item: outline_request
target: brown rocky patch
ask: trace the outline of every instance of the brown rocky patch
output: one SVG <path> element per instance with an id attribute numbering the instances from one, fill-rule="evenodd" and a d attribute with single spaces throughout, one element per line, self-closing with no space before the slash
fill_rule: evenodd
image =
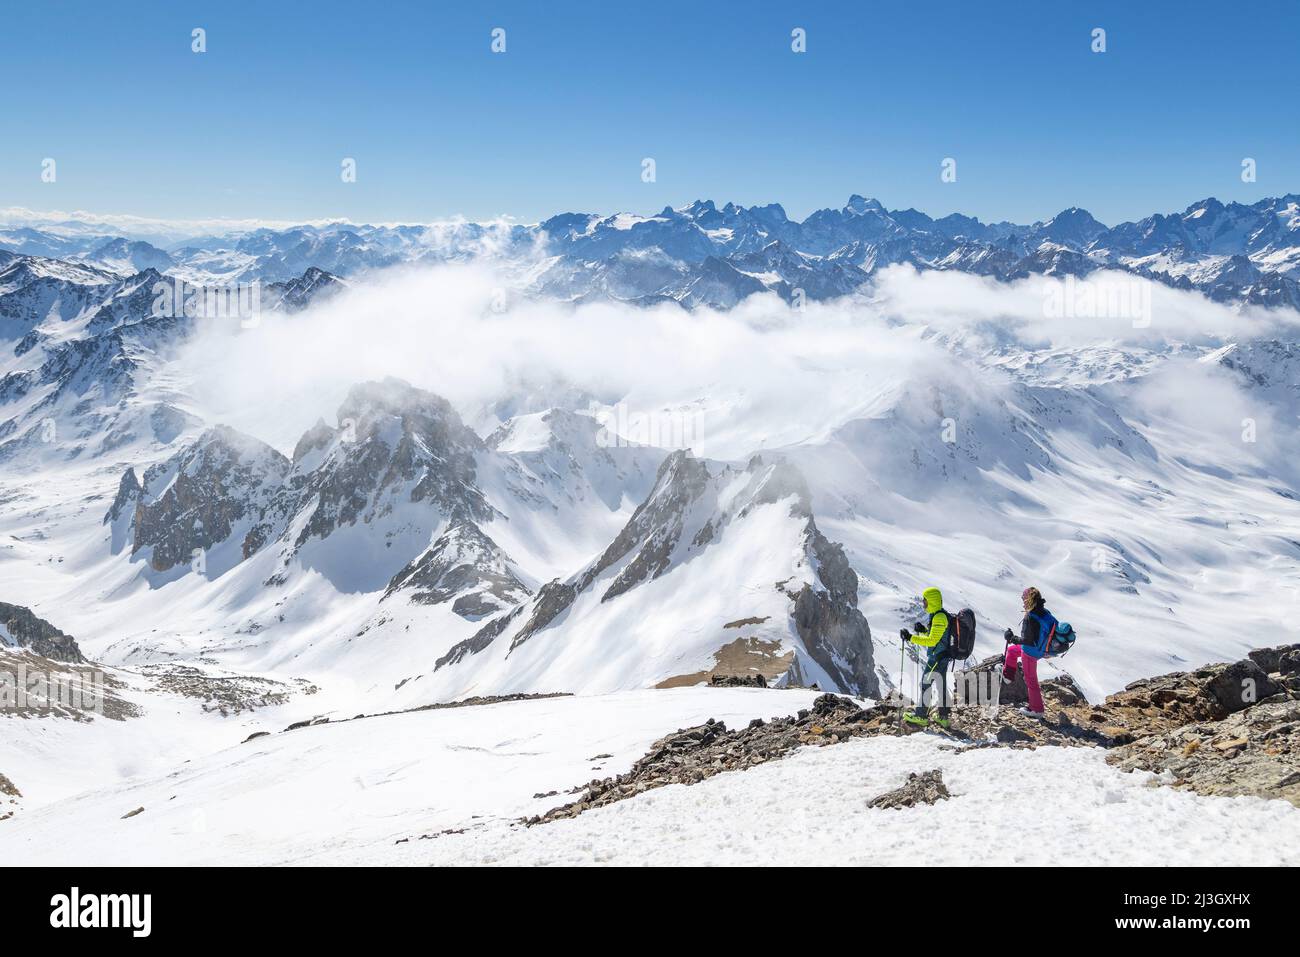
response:
<path id="1" fill-rule="evenodd" d="M 258 709 L 285 704 L 295 694 L 313 695 L 319 689 L 304 679 L 296 679 L 291 683 L 259 676 L 234 673 L 221 673 L 188 665 L 171 663 L 156 663 L 139 667 L 141 675 L 154 680 L 156 689 L 199 700 L 204 711 L 217 713 L 224 717 Z"/>
<path id="2" fill-rule="evenodd" d="M 86 722 L 101 716 L 113 720 L 123 720 L 140 716 L 141 709 L 123 696 L 127 684 L 108 669 L 89 663 L 74 663 L 47 658 L 30 652 L 0 648 L 0 718 L 11 717 L 27 719 L 58 718 Z M 27 691 L 20 696 L 17 689 L 25 682 Z"/>
<path id="3" fill-rule="evenodd" d="M 19 802 L 22 796 L 18 789 L 6 775 L 0 773 L 0 822 L 13 817 L 19 806 Z"/>
<path id="4" fill-rule="evenodd" d="M 714 653 L 715 666 L 710 670 L 671 677 L 654 686 L 659 689 L 692 686 L 720 678 L 744 678 L 744 684 L 753 684 L 755 677 L 763 678 L 763 687 L 769 681 L 785 674 L 794 662 L 794 651 L 780 653 L 781 643 L 776 640 L 766 640 L 754 637 L 742 637 L 725 644 Z M 759 620 L 750 618 L 750 624 Z"/>
<path id="5" fill-rule="evenodd" d="M 764 616 L 760 617 L 748 617 L 725 623 L 722 628 L 739 628 L 752 625 L 754 626 L 762 624 L 770 620 L 770 616 Z"/>

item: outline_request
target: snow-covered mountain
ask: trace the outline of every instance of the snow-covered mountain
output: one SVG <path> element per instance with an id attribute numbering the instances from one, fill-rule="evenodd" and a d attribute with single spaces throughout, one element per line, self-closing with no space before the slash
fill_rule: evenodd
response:
<path id="1" fill-rule="evenodd" d="M 57 444 L 64 453 L 105 452 L 146 435 L 165 445 L 200 421 L 184 410 L 187 400 L 166 366 L 191 334 L 208 322 L 242 322 L 234 309 L 213 316 L 201 302 L 202 289 L 188 291 L 184 282 L 151 267 L 124 275 L 86 263 L 16 255 L 0 266 L 0 387 L 0 461 Z M 340 279 L 313 267 L 289 282 L 270 284 L 254 303 L 258 313 L 293 312 L 342 287 Z"/>
<path id="2" fill-rule="evenodd" d="M 359 596 L 358 606 L 372 610 L 361 631 L 370 643 L 392 644 L 414 623 L 438 631 L 388 657 L 372 677 L 391 671 L 395 681 L 422 676 L 424 694 L 501 693 L 541 683 L 597 691 L 658 683 L 709 672 L 724 659 L 729 674 L 751 657 L 765 677 L 873 695 L 877 691 L 869 629 L 857 606 L 857 579 L 841 550 L 817 530 L 806 484 L 794 467 L 756 458 L 743 470 L 710 465 L 688 454 L 627 445 L 605 449 L 595 441 L 601 429 L 590 417 L 555 411 L 510 421 L 486 442 L 466 427 L 446 401 L 392 379 L 355 387 L 337 412 L 338 428 L 321 423 L 303 435 L 290 458 L 225 426 L 213 428 L 145 472 L 125 471 L 103 520 L 113 543 L 157 587 L 189 575 L 227 587 L 224 577 L 280 595 L 315 586 Z M 565 617 L 574 627 L 590 592 L 596 619 L 571 629 L 585 640 L 537 642 L 526 655 L 486 654 L 464 667 L 450 668 L 506 633 L 513 648 Z M 601 557 L 571 575 L 544 583 L 559 554 L 581 554 L 599 547 Z M 615 521 L 627 520 L 611 541 L 601 541 Z"/>
<path id="3" fill-rule="evenodd" d="M 457 681 L 515 690 L 527 686 L 562 686 L 604 691 L 627 686 L 693 684 L 713 674 L 758 673 L 778 684 L 817 685 L 869 696 L 879 694 L 868 624 L 857 607 L 857 578 L 839 546 L 827 540 L 816 527 L 804 478 L 788 463 L 755 457 L 745 468 L 714 468 L 682 450 L 665 457 L 652 489 L 616 537 L 590 564 L 565 579 L 548 582 L 529 600 L 497 616 L 437 660 L 436 669 Z M 665 666 L 688 669 L 682 674 L 664 674 Z"/>

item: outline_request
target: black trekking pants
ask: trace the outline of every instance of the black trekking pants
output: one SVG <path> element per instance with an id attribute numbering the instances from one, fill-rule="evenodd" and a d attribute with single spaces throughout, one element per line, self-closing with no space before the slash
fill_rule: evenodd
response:
<path id="1" fill-rule="evenodd" d="M 922 706 L 927 708 L 932 704 L 937 706 L 939 717 L 948 716 L 951 695 L 948 686 L 947 673 L 950 661 L 948 654 L 949 648 L 946 641 L 929 650 L 925 668 L 921 680 L 920 699 Z M 931 700 L 931 688 L 937 681 L 938 687 L 934 692 L 934 701 Z"/>

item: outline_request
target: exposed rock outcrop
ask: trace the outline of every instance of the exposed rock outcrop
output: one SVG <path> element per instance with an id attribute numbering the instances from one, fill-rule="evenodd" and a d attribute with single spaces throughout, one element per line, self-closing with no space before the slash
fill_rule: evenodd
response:
<path id="1" fill-rule="evenodd" d="M 453 611 L 462 617 L 475 620 L 516 605 L 527 599 L 531 593 L 515 573 L 513 564 L 503 551 L 474 522 L 462 522 L 451 527 L 422 554 L 399 571 L 389 583 L 384 599 L 396 593 L 406 593 L 416 604 L 439 604 L 451 601 Z"/>
<path id="2" fill-rule="evenodd" d="M 874 697 L 879 694 L 879 684 L 875 672 L 870 628 L 865 617 L 858 609 L 858 578 L 848 562 L 842 546 L 825 538 L 809 513 L 805 542 L 808 552 L 815 561 L 822 589 L 806 581 L 792 597 L 792 618 L 796 629 L 811 657 L 835 681 L 836 685 L 863 696 Z M 808 684 L 807 680 L 792 680 L 793 684 Z"/>
<path id="3" fill-rule="evenodd" d="M 122 514 L 133 510 L 138 502 L 142 490 L 134 468 L 128 468 L 121 478 L 113 503 L 103 519 L 104 524 L 115 522 Z"/>
<path id="4" fill-rule="evenodd" d="M 6 775 L 0 772 L 0 822 L 12 818 L 18 808 L 22 796 L 20 791 Z"/>
<path id="5" fill-rule="evenodd" d="M 86 660 L 73 637 L 64 633 L 49 622 L 37 616 L 28 607 L 0 602 L 0 643 L 27 649 L 43 657 L 66 663 L 82 663 Z"/>
<path id="6" fill-rule="evenodd" d="M 936 769 L 919 773 L 914 772 L 910 773 L 906 782 L 898 788 L 880 795 L 869 802 L 868 807 L 875 808 L 899 809 L 923 804 L 930 805 L 952 797 L 943 781 L 941 770 Z"/>
<path id="7" fill-rule="evenodd" d="M 134 501 L 131 555 L 150 548 L 149 562 L 156 571 L 165 571 L 231 539 L 236 532 L 242 532 L 242 558 L 257 550 L 268 536 L 267 513 L 290 468 L 290 462 L 273 447 L 222 425 L 206 431 L 196 442 L 168 460 L 147 470 L 142 483 L 135 483 L 133 470 L 129 470 L 119 485 L 119 493 L 105 519 L 114 522 Z"/>
<path id="8" fill-rule="evenodd" d="M 999 703 L 1018 706 L 1028 704 L 1028 693 L 1022 672 L 1018 670 L 1014 682 L 1001 685 L 1000 680 L 1004 659 L 1002 655 L 985 658 L 973 668 L 955 673 L 955 692 L 958 703 L 975 705 L 987 699 L 988 692 L 997 685 Z M 1068 674 L 1040 682 L 1040 688 L 1045 704 L 1060 707 L 1072 706 L 1086 703 L 1086 696 Z"/>
<path id="9" fill-rule="evenodd" d="M 1187 724 L 1181 727 L 1141 737 L 1109 754 L 1108 761 L 1126 770 L 1140 769 L 1170 775 L 1174 783 L 1202 794 L 1227 796 L 1248 795 L 1286 799 L 1300 808 L 1300 701 L 1290 698 L 1263 703 L 1235 712 L 1220 721 Z"/>
<path id="10" fill-rule="evenodd" d="M 712 674 L 709 680 L 710 687 L 750 687 L 767 688 L 767 682 L 763 675 L 757 674 L 749 676 Z"/>

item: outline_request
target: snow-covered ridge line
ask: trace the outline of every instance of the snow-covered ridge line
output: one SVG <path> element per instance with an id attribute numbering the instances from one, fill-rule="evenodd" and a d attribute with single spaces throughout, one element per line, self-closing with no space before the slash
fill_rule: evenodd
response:
<path id="1" fill-rule="evenodd" d="M 702 200 L 649 215 L 565 212 L 528 226 L 503 219 L 479 223 L 459 220 L 429 224 L 359 224 L 337 221 L 193 234 L 154 245 L 137 234 L 131 239 L 78 222 L 0 227 L 0 256 L 31 255 L 73 260 L 124 274 L 148 267 L 164 269 L 188 280 L 209 282 L 288 281 L 312 266 L 345 277 L 399 264 L 491 260 L 516 264 L 525 274 L 530 293 L 567 300 L 609 298 L 647 304 L 667 300 L 728 308 L 754 293 L 773 292 L 785 299 L 831 299 L 855 290 L 883 267 L 904 262 L 922 269 L 955 270 L 1009 281 L 1030 275 L 1085 276 L 1099 269 L 1120 270 L 1180 288 L 1196 289 L 1217 301 L 1300 307 L 1300 203 L 1294 193 L 1249 204 L 1205 199 L 1179 213 L 1157 214 L 1108 228 L 1077 206 L 1033 224 L 987 223 L 958 213 L 936 218 L 913 209 L 888 211 L 879 201 L 855 195 L 840 209 L 820 209 L 801 221 L 790 219 L 779 204 L 748 207 Z"/>

